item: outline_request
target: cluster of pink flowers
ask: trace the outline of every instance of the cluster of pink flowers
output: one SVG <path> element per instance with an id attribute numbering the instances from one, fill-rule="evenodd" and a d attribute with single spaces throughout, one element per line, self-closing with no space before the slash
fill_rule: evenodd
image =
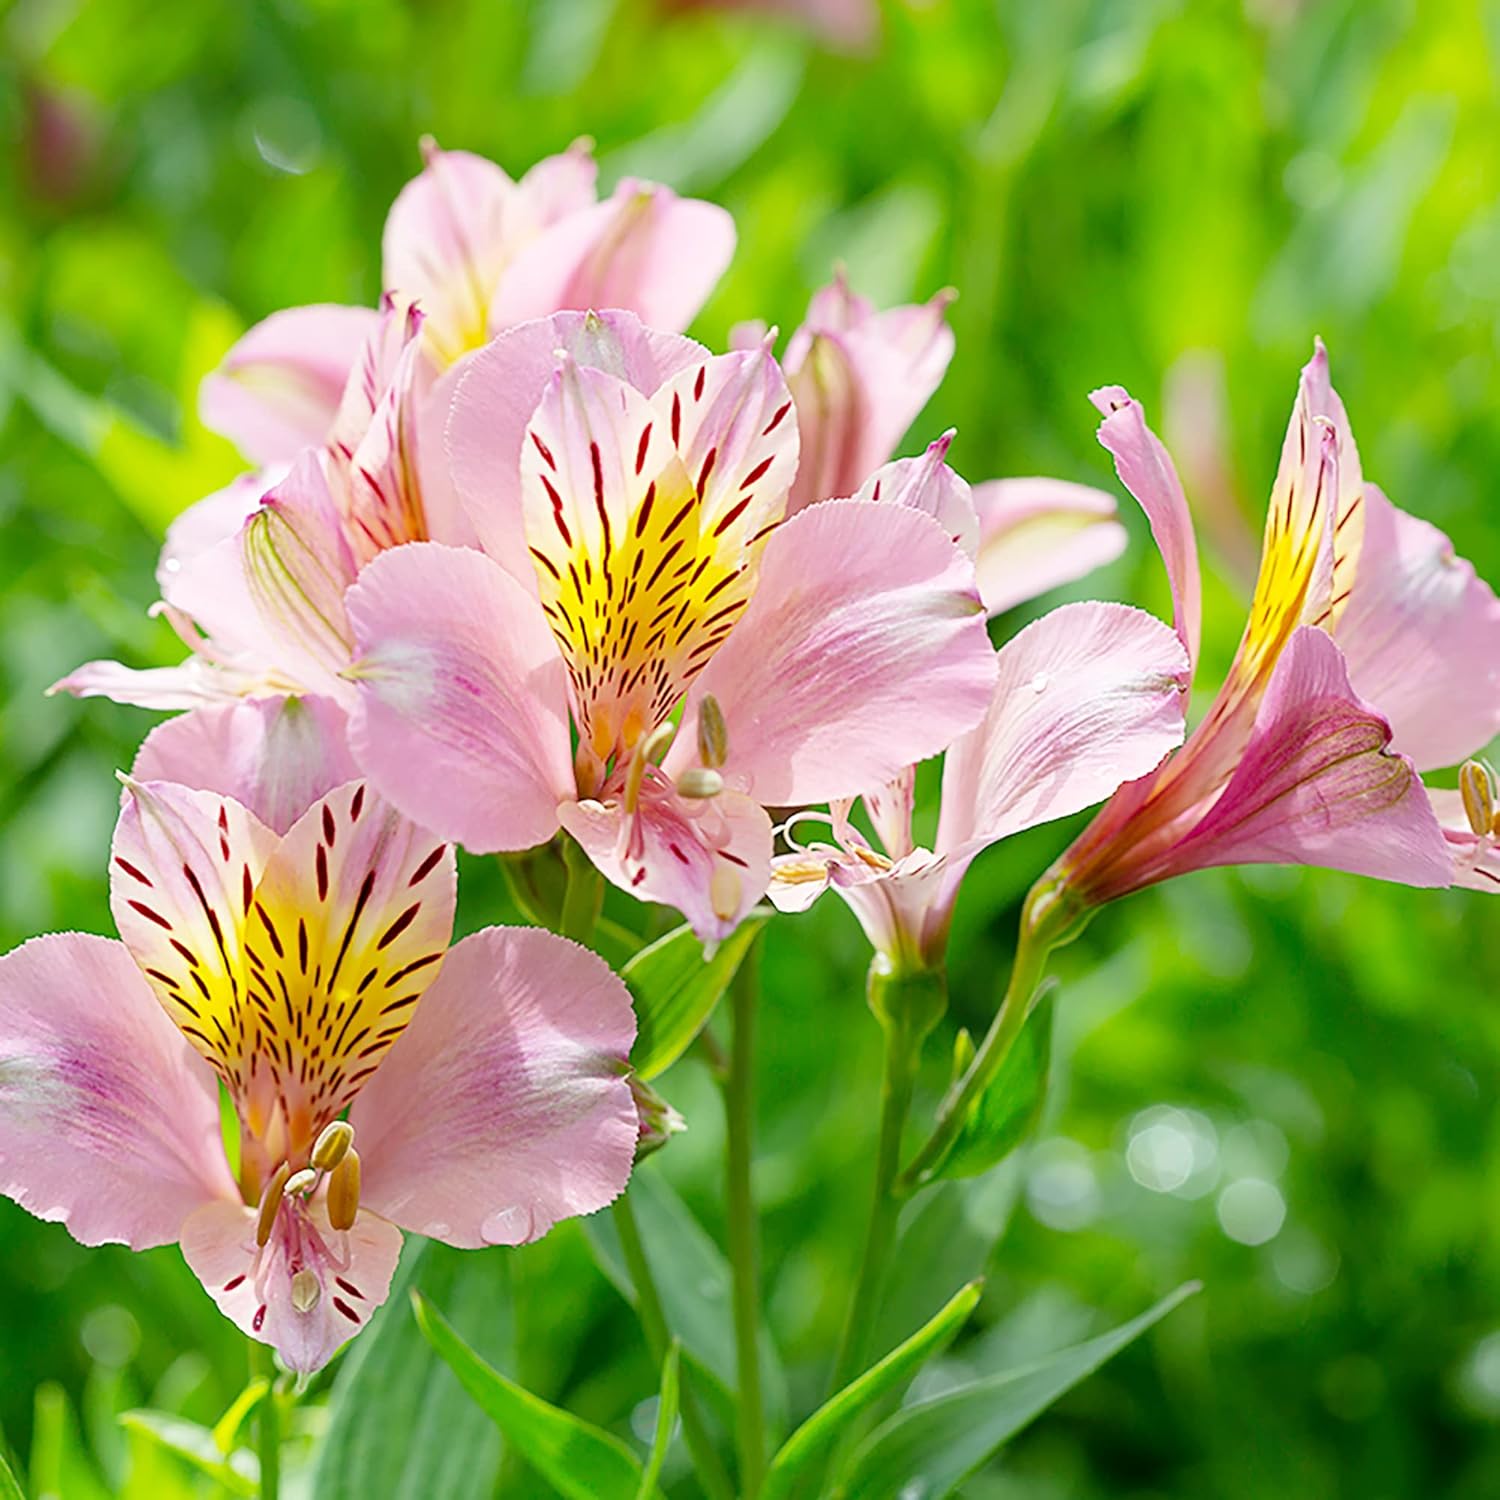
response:
<path id="1" fill-rule="evenodd" d="M 454 850 L 521 851 L 565 833 L 623 891 L 679 910 L 707 945 L 723 939 L 762 898 L 799 910 L 830 886 L 850 904 L 886 964 L 939 968 L 958 885 L 974 857 L 1007 834 L 1107 802 L 1047 878 L 1056 908 L 1075 913 L 1192 868 L 1260 860 L 1322 864 L 1421 885 L 1500 885 L 1490 773 L 1470 762 L 1461 793 L 1429 793 L 1417 771 L 1461 761 L 1500 730 L 1500 604 L 1440 535 L 1367 485 L 1320 347 L 1304 373 L 1268 517 L 1263 567 L 1241 651 L 1212 706 L 1183 743 L 1200 626 L 1198 564 L 1186 503 L 1169 458 L 1123 390 L 1099 391 L 1100 437 L 1147 516 L 1171 577 L 1176 628 L 1124 604 L 1070 603 L 993 649 L 986 619 L 1117 556 L 1125 540 L 1109 495 L 1048 479 L 967 484 L 946 463 L 950 433 L 912 457 L 891 459 L 953 353 L 944 299 L 879 312 L 837 279 L 776 357 L 774 335 L 745 329 L 718 355 L 682 335 L 731 258 L 735 229 L 722 209 L 631 180 L 600 201 L 590 154 L 576 147 L 514 180 L 480 157 L 432 149 L 386 221 L 380 308 L 312 307 L 279 312 L 246 334 L 202 389 L 203 414 L 258 466 L 172 526 L 160 563 L 161 608 L 190 650 L 182 665 L 142 671 L 90 662 L 58 688 L 181 713 L 148 734 L 128 777 L 109 872 L 119 938 L 41 937 L 0 961 L 0 1190 L 87 1242 L 177 1243 L 222 1310 L 300 1371 L 319 1367 L 386 1296 L 404 1228 L 463 1246 L 521 1243 L 612 1200 L 628 1181 L 639 1133 L 628 1060 L 636 1026 L 626 988 L 599 958 L 550 932 L 488 928 L 449 948 L 456 896 Z M 945 751 L 941 818 L 933 851 L 913 842 L 914 766 Z M 221 1130 L 220 1088 L 232 1103 L 238 1130 Z"/>

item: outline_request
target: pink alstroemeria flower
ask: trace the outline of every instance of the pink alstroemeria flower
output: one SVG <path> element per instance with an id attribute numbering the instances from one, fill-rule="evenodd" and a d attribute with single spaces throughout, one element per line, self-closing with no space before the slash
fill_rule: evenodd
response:
<path id="1" fill-rule="evenodd" d="M 663 9 L 673 13 L 707 9 L 755 11 L 794 19 L 818 33 L 832 46 L 844 51 L 865 52 L 873 46 L 879 35 L 879 10 L 874 0 L 662 0 Z"/>
<path id="2" fill-rule="evenodd" d="M 1182 749 L 1153 774 L 1123 788 L 1050 872 L 1047 884 L 1063 906 L 1085 909 L 1187 871 L 1216 865 L 1267 862 L 1319 865 L 1417 886 L 1446 886 L 1460 873 L 1418 771 L 1454 764 L 1500 731 L 1500 602 L 1436 528 L 1397 509 L 1365 479 L 1343 406 L 1330 384 L 1322 343 L 1303 372 L 1270 503 L 1259 577 L 1240 651 L 1211 707 Z M 1117 387 L 1093 396 L 1104 416 L 1099 439 L 1114 455 L 1121 478 L 1146 510 L 1168 565 L 1179 634 L 1195 660 L 1201 610 L 1197 556 L 1187 505 L 1170 458 L 1145 422 L 1140 405 Z M 1468 850 L 1474 840 L 1459 811 L 1450 843 Z"/>
<path id="3" fill-rule="evenodd" d="M 586 143 L 540 162 L 516 182 L 494 163 L 466 151 L 442 151 L 427 139 L 424 170 L 402 189 L 389 212 L 382 241 L 384 288 L 425 313 L 424 350 L 439 373 L 505 327 L 563 309 L 611 306 L 630 309 L 655 326 L 677 330 L 690 322 L 728 264 L 735 240 L 733 219 L 717 205 L 680 198 L 663 186 L 625 179 L 604 202 L 596 197 L 597 168 Z M 350 374 L 378 316 L 367 309 L 324 305 L 284 309 L 249 330 L 201 389 L 203 423 L 227 435 L 257 464 L 290 463 L 302 449 L 327 442 Z"/>
<path id="4" fill-rule="evenodd" d="M 715 357 L 688 340 L 651 332 L 628 314 L 563 315 L 504 334 L 476 357 L 457 392 L 448 434 L 456 484 L 486 551 L 411 545 L 370 563 L 345 601 L 359 647 L 352 739 L 358 761 L 386 796 L 423 824 L 478 851 L 522 849 L 567 828 L 611 880 L 642 897 L 678 907 L 707 941 L 726 935 L 767 887 L 772 829 L 764 808 L 823 801 L 884 782 L 965 730 L 983 713 L 996 672 L 969 561 L 938 522 L 910 507 L 852 499 L 826 502 L 783 520 L 799 446 L 791 393 L 767 348 Z"/>
<path id="5" fill-rule="evenodd" d="M 1190 672 L 1186 651 L 1173 630 L 1143 611 L 1116 604 L 1087 603 L 1062 606 L 1029 625 L 997 652 L 997 682 L 984 718 L 946 750 L 940 822 L 933 851 L 916 847 L 912 831 L 915 766 L 863 800 L 881 847 L 874 847 L 850 822 L 851 801 L 835 801 L 827 818 L 836 842 L 800 843 L 800 829 L 826 815 L 814 812 L 796 813 L 780 830 L 793 851 L 774 858 L 769 897 L 782 911 L 803 911 L 830 885 L 854 911 L 873 947 L 899 971 L 941 967 L 953 910 L 963 876 L 978 853 L 1009 835 L 1079 811 L 1113 793 L 1124 781 L 1150 771 L 1183 740 L 1185 699 Z M 895 461 L 877 472 L 860 492 L 868 498 L 917 508 L 933 516 L 968 551 L 980 547 L 980 528 L 965 483 L 942 462 L 946 438 L 920 459 Z M 1059 541 L 1062 560 L 1030 547 L 1031 589 L 1017 574 L 1015 603 L 1046 589 L 1078 556 L 1065 528 Z"/>
<path id="6" fill-rule="evenodd" d="M 635 1023 L 626 989 L 593 954 L 542 931 L 489 928 L 448 949 L 455 898 L 454 856 L 357 782 L 338 786 L 279 834 L 234 797 L 163 782 L 130 782 L 112 850 L 111 903 L 122 941 L 77 934 L 42 936 L 0 959 L 0 1191 L 89 1244 L 120 1242 L 137 1249 L 174 1242 L 223 1312 L 299 1372 L 319 1369 L 386 1297 L 405 1228 L 463 1247 L 525 1243 L 559 1218 L 597 1210 L 624 1190 L 640 1128 L 625 1071 Z M 220 1135 L 219 1083 L 226 1087 L 240 1123 L 237 1178 Z M 235 705 L 202 716 L 242 714 Z"/>

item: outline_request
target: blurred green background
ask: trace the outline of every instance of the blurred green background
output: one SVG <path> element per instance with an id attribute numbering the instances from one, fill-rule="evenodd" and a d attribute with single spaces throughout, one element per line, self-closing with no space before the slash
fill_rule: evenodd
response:
<path id="1" fill-rule="evenodd" d="M 644 0 L 264 0 L 195 5 L 125 0 L 18 0 L 0 13 L 0 947 L 48 929 L 110 930 L 103 870 L 117 787 L 150 714 L 40 695 L 78 661 L 103 654 L 147 665 L 179 654 L 146 612 L 163 525 L 235 466 L 193 418 L 194 383 L 242 326 L 287 303 L 375 299 L 383 212 L 418 164 L 419 134 L 491 155 L 514 173 L 584 133 L 595 138 L 606 181 L 637 172 L 725 203 L 739 223 L 738 257 L 694 331 L 717 346 L 746 317 L 792 326 L 838 260 L 861 292 L 890 303 L 954 285 L 958 357 L 907 449 L 956 424 L 955 465 L 971 479 L 1041 471 L 1115 487 L 1084 396 L 1095 384 L 1126 383 L 1176 445 L 1208 557 L 1205 686 L 1234 651 L 1259 523 L 1299 365 L 1322 333 L 1371 477 L 1500 578 L 1500 67 L 1500 5 L 1472 0 L 947 0 L 883 6 L 879 42 L 851 56 L 776 18 L 658 10 Z M 1045 1118 L 1032 1147 L 982 1181 L 947 1189 L 908 1244 L 893 1297 L 904 1328 L 983 1262 L 991 1274 L 974 1335 L 922 1379 L 926 1390 L 1118 1324 L 1188 1276 L 1206 1290 L 1040 1422 L 963 1491 L 979 1500 L 1500 1495 L 1500 963 L 1493 910 L 1475 895 L 1418 893 L 1302 870 L 1203 874 L 1109 910 L 1061 960 L 1060 1044 Z M 244 1382 L 244 1351 L 173 1251 L 89 1250 L 0 1202 L 0 1429 L 42 1486 L 85 1497 L 126 1481 L 139 1496 L 218 1492 L 120 1432 L 113 1414 L 143 1402 L 211 1423 Z M 878 1036 L 860 997 L 865 956 L 853 919 L 830 900 L 806 919 L 775 922 L 766 948 L 759 1163 L 768 1311 L 797 1412 L 817 1400 L 854 1263 L 872 1150 Z M 469 1336 L 506 1343 L 527 1383 L 624 1434 L 649 1422 L 654 1376 L 630 1315 L 571 1224 L 528 1251 L 487 1256 L 526 1292 L 513 1313 L 473 1301 Z M 1019 897 L 1071 831 L 1054 826 L 988 854 L 969 877 L 953 941 L 954 1017 L 981 1030 L 1003 983 Z M 664 1082 L 691 1129 L 652 1165 L 720 1236 L 720 1104 L 703 1065 L 689 1057 Z M 1124 560 L 1073 591 L 1167 607 L 1165 583 L 1134 511 Z M 506 915 L 493 870 L 469 862 L 463 922 Z M 486 1493 L 498 1450 L 484 1437 L 444 1494 Z M 420 1493 L 366 1461 L 362 1495 Z M 940 1088 L 951 1025 L 932 1044 L 928 1099 Z M 512 1464 L 503 1493 L 544 1493 Z M 362 1462 L 345 1412 L 343 1465 Z"/>

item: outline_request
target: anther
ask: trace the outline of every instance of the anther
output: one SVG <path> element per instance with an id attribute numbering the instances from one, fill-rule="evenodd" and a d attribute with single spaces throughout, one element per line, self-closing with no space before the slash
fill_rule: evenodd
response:
<path id="1" fill-rule="evenodd" d="M 287 1182 L 291 1174 L 290 1163 L 283 1161 L 267 1184 L 259 1206 L 256 1225 L 256 1241 L 258 1246 L 263 1246 L 268 1242 L 283 1196 Z"/>
<path id="2" fill-rule="evenodd" d="M 1459 771 L 1459 786 L 1462 804 L 1471 829 L 1476 836 L 1485 837 L 1495 831 L 1496 819 L 1495 774 L 1485 762 L 1471 758 L 1465 762 Z"/>
<path id="3" fill-rule="evenodd" d="M 726 863 L 718 861 L 710 881 L 710 904 L 716 916 L 722 921 L 731 921 L 738 912 L 743 890 L 742 883 L 737 871 Z"/>
<path id="4" fill-rule="evenodd" d="M 704 799 L 716 797 L 722 792 L 724 784 L 722 776 L 716 770 L 696 768 L 691 768 L 681 773 L 676 782 L 676 790 L 683 797 L 691 799 Z"/>
<path id="5" fill-rule="evenodd" d="M 311 1270 L 304 1268 L 299 1270 L 293 1275 L 291 1285 L 291 1300 L 296 1311 L 303 1314 L 310 1312 L 317 1305 L 321 1295 L 321 1286 L 317 1277 Z"/>
<path id="6" fill-rule="evenodd" d="M 284 1196 L 290 1196 L 303 1193 L 315 1185 L 318 1179 L 318 1173 L 310 1168 L 303 1168 L 290 1176 L 284 1186 Z"/>
<path id="7" fill-rule="evenodd" d="M 648 765 L 659 759 L 670 743 L 675 733 L 675 727 L 669 723 L 663 723 L 637 743 L 629 764 L 623 798 L 624 811 L 627 815 L 634 814 L 638 806 L 640 789 Z"/>
<path id="8" fill-rule="evenodd" d="M 330 1172 L 336 1168 L 351 1146 L 354 1135 L 353 1127 L 346 1121 L 334 1120 L 324 1127 L 313 1146 L 310 1156 L 310 1165 L 321 1172 Z"/>
<path id="9" fill-rule="evenodd" d="M 330 1224 L 334 1230 L 348 1230 L 354 1224 L 358 1211 L 360 1195 L 360 1160 L 358 1151 L 350 1147 L 330 1176 L 326 1199 L 326 1207 Z"/>
<path id="10" fill-rule="evenodd" d="M 715 769 L 723 766 L 727 757 L 727 729 L 721 708 L 713 694 L 705 694 L 698 704 L 697 735 L 699 759 L 704 767 Z"/>

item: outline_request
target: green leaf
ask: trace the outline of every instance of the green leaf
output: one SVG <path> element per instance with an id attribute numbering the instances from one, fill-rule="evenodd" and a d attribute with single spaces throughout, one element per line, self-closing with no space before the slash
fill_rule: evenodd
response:
<path id="1" fill-rule="evenodd" d="M 943 1500 L 1034 1418 L 1200 1288 L 1190 1282 L 1174 1291 L 1149 1311 L 1112 1332 L 1060 1352 L 1036 1364 L 970 1383 L 906 1408 L 881 1425 L 856 1452 L 834 1491 L 836 1497 L 883 1500 L 910 1492 L 908 1487 L 920 1479 L 923 1500 Z"/>
<path id="2" fill-rule="evenodd" d="M 1019 1145 L 1038 1120 L 1044 1100 L 1051 1060 L 1054 1008 L 1051 988 L 1040 998 L 990 1087 L 976 1100 L 964 1125 L 951 1148 L 930 1174 L 935 1178 L 974 1177 L 999 1163 Z"/>
<path id="3" fill-rule="evenodd" d="M 638 1020 L 638 1032 L 631 1063 L 640 1078 L 650 1080 L 664 1071 L 686 1050 L 708 1019 L 770 914 L 756 909 L 706 958 L 702 945 L 686 924 L 637 952 L 619 972 L 632 993 Z"/>
<path id="4" fill-rule="evenodd" d="M 674 1338 L 663 1362 L 656 1424 L 651 1451 L 637 1493 L 636 1500 L 650 1500 L 655 1493 L 662 1466 L 668 1450 L 678 1414 L 680 1373 L 680 1342 Z"/>
<path id="5" fill-rule="evenodd" d="M 641 1490 L 643 1470 L 638 1458 L 617 1438 L 530 1393 L 492 1368 L 461 1339 L 419 1291 L 411 1293 L 420 1329 L 464 1387 L 505 1436 L 515 1451 L 568 1500 L 633 1500 Z M 649 1500 L 660 1495 L 654 1486 L 646 1492 Z"/>
<path id="6" fill-rule="evenodd" d="M 244 1449 L 226 1456 L 219 1448 L 213 1432 L 194 1422 L 173 1414 L 146 1409 L 124 1412 L 118 1420 L 127 1431 L 141 1436 L 180 1458 L 236 1495 L 254 1497 L 259 1490 L 259 1465 L 253 1454 Z"/>
<path id="7" fill-rule="evenodd" d="M 731 1301 L 732 1274 L 727 1259 L 652 1163 L 635 1171 L 629 1189 L 645 1248 L 661 1298 L 668 1328 L 681 1340 L 685 1354 L 717 1385 L 727 1404 L 732 1401 L 737 1382 Z M 582 1220 L 583 1229 L 602 1271 L 632 1306 L 636 1296 L 611 1215 L 594 1215 Z M 762 1328 L 760 1355 L 762 1384 L 768 1426 L 774 1431 L 783 1430 L 787 1399 L 785 1379 L 768 1336 Z"/>
<path id="8" fill-rule="evenodd" d="M 211 1434 L 216 1447 L 221 1454 L 226 1455 L 233 1451 L 238 1434 L 248 1416 L 266 1395 L 271 1388 L 271 1381 L 263 1375 L 249 1383 L 214 1426 Z"/>
<path id="9" fill-rule="evenodd" d="M 968 1318 L 979 1300 L 981 1283 L 976 1281 L 962 1288 L 926 1326 L 835 1395 L 796 1430 L 773 1459 L 762 1494 L 762 1500 L 776 1500 L 793 1493 L 796 1484 L 819 1453 L 877 1400 L 906 1381 L 923 1363 L 946 1344 Z"/>
<path id="10" fill-rule="evenodd" d="M 411 1239 L 391 1295 L 346 1355 L 332 1389 L 330 1426 L 318 1450 L 312 1492 L 322 1500 L 399 1500 L 419 1494 L 425 1500 L 487 1500 L 494 1492 L 501 1465 L 502 1439 L 419 1331 L 405 1293 L 415 1287 L 447 1308 L 455 1326 L 492 1362 L 509 1363 L 514 1339 L 509 1251 L 462 1251 L 438 1243 Z"/>
<path id="11" fill-rule="evenodd" d="M 24 1494 L 3 1454 L 0 1452 L 0 1500 L 25 1500 Z"/>

